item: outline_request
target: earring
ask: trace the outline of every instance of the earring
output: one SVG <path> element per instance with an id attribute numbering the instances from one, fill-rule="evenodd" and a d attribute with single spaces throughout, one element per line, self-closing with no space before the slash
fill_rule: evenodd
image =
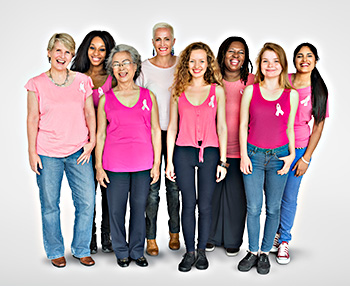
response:
<path id="1" fill-rule="evenodd" d="M 172 47 L 171 52 L 172 57 L 173 56 L 175 52 L 174 51 L 174 47 Z"/>
<path id="2" fill-rule="evenodd" d="M 155 55 L 155 49 L 153 47 L 153 52 L 152 53 L 154 57 Z"/>

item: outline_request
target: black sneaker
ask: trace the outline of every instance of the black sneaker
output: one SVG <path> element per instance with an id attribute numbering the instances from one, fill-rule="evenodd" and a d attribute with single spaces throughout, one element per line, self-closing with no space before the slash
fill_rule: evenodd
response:
<path id="1" fill-rule="evenodd" d="M 135 260 L 136 265 L 140 266 L 141 267 L 146 267 L 148 266 L 148 262 L 146 258 L 143 256 L 141 256 L 141 257 Z"/>
<path id="2" fill-rule="evenodd" d="M 198 249 L 197 252 L 197 259 L 195 264 L 196 268 L 200 270 L 204 270 L 208 268 L 209 264 L 207 259 L 206 257 L 205 250 L 203 249 Z"/>
<path id="3" fill-rule="evenodd" d="M 268 274 L 270 270 L 270 264 L 269 259 L 267 254 L 263 253 L 261 253 L 257 263 L 257 272 L 260 274 Z"/>
<path id="4" fill-rule="evenodd" d="M 237 256 L 240 250 L 240 248 L 226 248 L 225 251 L 227 256 L 234 257 L 232 256 Z"/>
<path id="5" fill-rule="evenodd" d="M 257 264 L 258 260 L 259 259 L 257 255 L 255 255 L 252 253 L 248 251 L 247 255 L 239 262 L 238 266 L 238 270 L 243 272 L 247 272 L 248 271 L 254 266 Z"/>
<path id="6" fill-rule="evenodd" d="M 91 239 L 90 246 L 90 253 L 92 254 L 96 254 L 97 252 L 97 247 L 96 234 L 93 234 Z"/>
<path id="7" fill-rule="evenodd" d="M 211 243 L 207 243 L 206 246 L 206 251 L 210 252 L 213 251 L 214 251 L 215 247 L 215 245 Z"/>
<path id="8" fill-rule="evenodd" d="M 113 252 L 112 246 L 110 238 L 110 234 L 106 232 L 102 232 L 101 235 L 102 252 L 106 253 L 110 253 Z"/>
<path id="9" fill-rule="evenodd" d="M 193 266 L 196 261 L 195 252 L 186 252 L 183 257 L 183 258 L 178 267 L 178 270 L 182 272 L 186 272 L 190 271 L 192 266 Z"/>

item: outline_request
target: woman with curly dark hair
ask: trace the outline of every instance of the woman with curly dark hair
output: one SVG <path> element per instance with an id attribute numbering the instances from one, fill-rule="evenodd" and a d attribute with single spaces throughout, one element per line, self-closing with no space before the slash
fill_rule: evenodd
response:
<path id="1" fill-rule="evenodd" d="M 189 45 L 181 54 L 175 73 L 170 106 L 170 119 L 167 134 L 167 162 L 166 175 L 169 180 L 176 181 L 182 194 L 182 226 L 186 248 L 186 253 L 178 267 L 179 271 L 189 271 L 194 263 L 197 269 L 207 269 L 209 264 L 205 254 L 205 248 L 209 235 L 211 216 L 211 199 L 217 182 L 225 178 L 227 165 L 226 161 L 227 131 L 225 115 L 225 96 L 222 79 L 218 65 L 212 52 L 206 44 L 197 42 Z M 196 223 L 195 212 L 196 204 L 198 204 L 198 235 L 197 256 L 195 252 L 195 227 Z M 195 180 L 197 171 L 197 183 Z"/>
<path id="2" fill-rule="evenodd" d="M 243 92 L 246 86 L 254 82 L 254 75 L 249 72 L 252 71 L 252 64 L 249 58 L 249 49 L 244 39 L 240 37 L 228 37 L 221 45 L 218 52 L 217 59 L 223 78 L 225 88 L 226 100 L 226 119 L 228 132 L 227 155 L 227 161 L 230 165 L 225 178 L 222 182 L 218 183 L 214 192 L 212 202 L 212 221 L 211 230 L 208 242 L 206 246 L 206 251 L 213 251 L 216 246 L 224 246 L 227 256 L 234 256 L 238 254 L 242 243 L 246 217 L 246 200 L 242 174 L 240 170 L 239 124 L 240 110 L 240 105 Z"/>

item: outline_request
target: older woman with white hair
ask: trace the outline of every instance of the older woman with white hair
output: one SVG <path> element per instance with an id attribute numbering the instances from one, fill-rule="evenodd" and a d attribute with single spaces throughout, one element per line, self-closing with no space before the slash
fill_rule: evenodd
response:
<path id="1" fill-rule="evenodd" d="M 139 85 L 151 90 L 156 97 L 159 109 L 159 117 L 161 130 L 162 146 L 162 156 L 164 156 L 165 166 L 167 162 L 167 153 L 166 142 L 169 119 L 170 98 L 171 96 L 170 89 L 174 76 L 175 69 L 178 58 L 174 55 L 174 51 L 173 47 L 175 43 L 174 32 L 173 27 L 167 23 L 162 22 L 154 25 L 153 30 L 153 36 L 152 43 L 154 47 L 153 53 L 154 57 L 146 60 L 142 62 L 142 71 L 136 82 Z M 179 210 L 180 206 L 179 199 L 179 190 L 177 184 L 165 177 L 166 194 L 167 206 L 169 218 L 168 222 L 170 239 L 169 242 L 169 248 L 177 251 L 180 247 L 179 237 L 180 225 Z M 160 198 L 159 193 L 161 180 L 150 186 L 146 209 L 146 232 L 147 244 L 146 253 L 153 256 L 158 255 L 159 251 L 156 241 L 157 220 L 157 216 Z"/>
<path id="2" fill-rule="evenodd" d="M 145 208 L 150 185 L 158 181 L 159 175 L 161 144 L 161 131 L 159 126 L 157 102 L 152 92 L 135 84 L 134 80 L 139 76 L 141 68 L 141 57 L 135 48 L 127 45 L 117 45 L 111 52 L 107 61 L 107 70 L 117 82 L 117 86 L 105 93 L 100 99 L 98 107 L 98 116 L 97 143 L 95 151 L 96 159 L 96 178 L 101 186 L 107 187 L 107 197 L 109 209 L 111 235 L 112 239 L 112 246 L 116 256 L 118 265 L 122 267 L 127 267 L 131 260 L 135 260 L 136 265 L 144 267 L 149 265 L 144 255 L 145 229 Z M 128 241 L 126 240 L 125 219 L 128 196 L 130 207 L 129 234 Z"/>

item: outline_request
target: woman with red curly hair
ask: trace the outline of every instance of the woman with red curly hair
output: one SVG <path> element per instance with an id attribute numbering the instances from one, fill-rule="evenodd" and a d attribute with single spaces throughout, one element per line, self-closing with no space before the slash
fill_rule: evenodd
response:
<path id="1" fill-rule="evenodd" d="M 167 152 L 168 156 L 166 174 L 169 180 L 177 182 L 182 194 L 182 225 L 186 249 L 184 257 L 178 267 L 179 271 L 189 271 L 194 263 L 197 269 L 208 269 L 208 261 L 205 255 L 205 249 L 209 234 L 211 222 L 211 198 L 217 182 L 223 180 L 226 175 L 228 166 L 226 162 L 227 130 L 225 114 L 225 95 L 219 67 L 211 50 L 205 43 L 197 42 L 189 45 L 181 54 L 175 73 L 170 106 L 170 119 L 167 132 Z M 195 210 L 197 202 L 199 215 L 198 222 L 198 235 L 197 256 L 195 252 L 195 227 L 196 223 Z M 197 183 L 195 180 L 197 169 Z"/>

